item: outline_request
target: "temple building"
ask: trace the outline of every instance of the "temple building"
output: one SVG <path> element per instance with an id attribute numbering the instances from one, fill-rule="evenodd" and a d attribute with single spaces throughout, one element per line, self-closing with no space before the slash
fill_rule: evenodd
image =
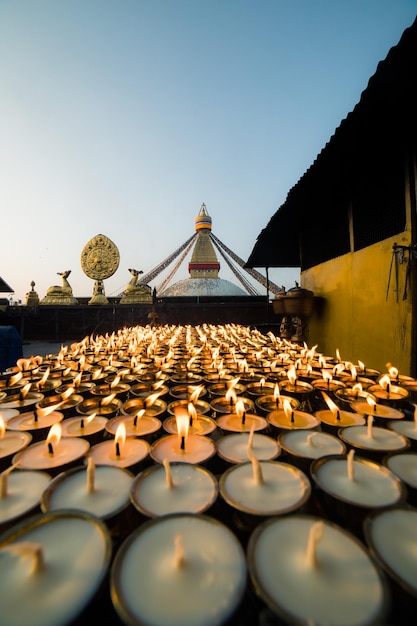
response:
<path id="1" fill-rule="evenodd" d="M 385 60 L 381 61 L 354 109 L 345 118 L 309 168 L 287 195 L 286 199 L 259 235 L 246 265 L 250 268 L 300 267 L 300 282 L 303 289 L 313 292 L 316 303 L 308 323 L 308 341 L 327 354 L 340 354 L 342 359 L 370 364 L 385 372 L 388 361 L 404 374 L 417 375 L 417 291 L 416 287 L 417 235 L 417 130 L 415 78 L 417 71 L 417 19 L 403 34 L 398 43 L 390 49 Z"/>

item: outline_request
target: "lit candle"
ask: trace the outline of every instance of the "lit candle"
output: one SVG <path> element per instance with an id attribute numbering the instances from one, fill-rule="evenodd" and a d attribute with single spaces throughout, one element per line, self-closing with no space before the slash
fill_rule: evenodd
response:
<path id="1" fill-rule="evenodd" d="M 267 429 L 268 424 L 266 419 L 253 413 L 248 413 L 246 409 L 244 401 L 240 398 L 239 398 L 234 406 L 234 412 L 220 415 L 217 419 L 217 426 L 224 431 L 235 432 L 249 432 L 252 427 L 257 431 L 263 430 Z"/>
<path id="2" fill-rule="evenodd" d="M 224 500 L 233 508 L 244 513 L 257 516 L 279 515 L 294 511 L 307 502 L 311 492 L 311 485 L 306 475 L 298 469 L 286 463 L 278 461 L 260 461 L 252 454 L 249 462 L 233 465 L 222 474 L 219 480 L 220 493 Z"/>
<path id="3" fill-rule="evenodd" d="M 61 425 L 62 427 L 62 437 L 84 437 L 91 442 L 91 441 L 95 439 L 97 435 L 101 434 L 104 430 L 108 420 L 105 416 L 96 415 L 94 412 L 90 415 L 68 418 L 63 421 Z"/>
<path id="4" fill-rule="evenodd" d="M 45 432 L 51 428 L 55 424 L 60 422 L 65 418 L 62 412 L 55 409 L 59 406 L 57 405 L 53 405 L 47 408 L 38 408 L 33 411 L 21 413 L 8 420 L 7 427 L 9 430 L 30 432 L 38 440 L 45 437 Z"/>
<path id="5" fill-rule="evenodd" d="M 149 467 L 135 477 L 131 490 L 131 499 L 134 506 L 145 516 L 152 517 L 181 512 L 198 513 L 204 513 L 213 505 L 217 498 L 218 492 L 218 482 L 214 475 L 206 469 L 200 466 L 187 463 L 171 463 L 165 458 L 163 463 Z"/>
<path id="6" fill-rule="evenodd" d="M 44 394 L 37 392 L 31 391 L 31 382 L 21 387 L 17 393 L 11 395 L 7 395 L 0 403 L 0 410 L 9 409 L 16 409 L 20 412 L 26 410 L 30 407 L 36 405 L 44 399 Z"/>
<path id="7" fill-rule="evenodd" d="M 2 571 L 8 574 L 0 578 L 1 622 L 8 625 L 28 624 L 42 626 L 52 626 L 75 623 L 92 600 L 102 584 L 109 567 L 111 555 L 111 541 L 109 533 L 103 522 L 97 518 L 83 512 L 69 511 L 62 511 L 46 515 L 42 514 L 31 518 L 17 527 L 11 527 L 7 533 L 2 535 L 0 543 L 0 559 Z"/>
<path id="8" fill-rule="evenodd" d="M 296 370 L 294 365 L 291 365 L 287 371 L 287 380 L 279 381 L 279 388 L 285 393 L 282 395 L 288 395 L 294 397 L 302 402 L 309 398 L 312 394 L 314 390 L 313 386 L 309 383 L 298 379 Z"/>
<path id="9" fill-rule="evenodd" d="M 170 462 L 181 462 L 197 464 L 204 463 L 213 457 L 216 451 L 215 445 L 213 441 L 205 436 L 193 434 L 189 434 L 189 417 L 185 407 L 179 407 L 176 414 L 177 424 L 177 434 L 164 436 L 153 443 L 150 451 L 150 455 L 154 461 L 162 464 L 166 458 Z"/>
<path id="10" fill-rule="evenodd" d="M 149 453 L 150 445 L 147 441 L 141 438 L 131 437 L 126 437 L 126 427 L 122 421 L 118 426 L 114 439 L 100 442 L 91 447 L 88 456 L 93 458 L 96 465 L 109 465 L 124 468 L 132 467 L 145 460 Z"/>
<path id="11" fill-rule="evenodd" d="M 229 623 L 240 605 L 245 591 L 247 574 L 245 556 L 241 545 L 233 533 L 223 524 L 208 516 L 185 513 L 180 513 L 158 517 L 142 524 L 123 544 L 116 555 L 111 570 L 111 595 L 116 609 L 122 619 L 133 625 L 154 624 L 161 626 L 209 626 Z M 162 594 L 154 593 L 156 589 L 163 590 Z"/>
<path id="12" fill-rule="evenodd" d="M 131 437 L 143 437 L 147 440 L 151 435 L 155 435 L 160 430 L 162 425 L 161 420 L 154 416 L 146 413 L 146 409 L 143 408 L 138 411 L 136 415 L 130 417 L 123 415 L 112 418 L 106 423 L 105 430 L 114 437 L 120 424 L 123 423 L 126 429 L 126 436 Z"/>
<path id="13" fill-rule="evenodd" d="M 286 429 L 284 430 L 293 429 L 312 429 L 320 426 L 320 420 L 315 416 L 307 412 L 293 409 L 290 402 L 286 398 L 283 402 L 283 409 L 275 410 L 271 411 L 267 416 L 267 420 L 269 424 L 277 429 Z"/>
<path id="14" fill-rule="evenodd" d="M 133 475 L 129 470 L 108 465 L 101 465 L 96 467 L 93 457 L 89 457 L 86 467 L 78 467 L 61 473 L 52 480 L 42 495 L 41 502 L 41 507 L 44 513 L 64 509 L 74 509 L 88 512 L 106 520 L 114 517 L 130 504 L 130 489 L 133 482 Z"/>
<path id="15" fill-rule="evenodd" d="M 51 476 L 47 472 L 39 471 L 21 470 L 13 471 L 15 467 L 11 466 L 0 474 L 0 525 L 4 526 L 6 523 L 15 522 L 21 517 L 31 512 L 39 506 L 41 497 L 44 491 L 51 480 Z"/>
<path id="16" fill-rule="evenodd" d="M 330 397 L 323 391 L 322 395 L 329 409 L 323 409 L 315 411 L 314 414 L 320 421 L 325 429 L 327 426 L 329 431 L 332 431 L 341 427 L 356 425 L 365 425 L 365 420 L 364 416 L 354 412 L 340 409 Z"/>
<path id="17" fill-rule="evenodd" d="M 377 384 L 373 384 L 368 387 L 368 391 L 374 395 L 378 401 L 383 402 L 391 406 L 399 406 L 410 396 L 410 392 L 405 387 L 394 384 L 388 375 L 382 375 Z"/>
<path id="18" fill-rule="evenodd" d="M 217 428 L 217 424 L 214 419 L 206 415 L 197 412 L 196 408 L 193 403 L 188 403 L 187 411 L 189 418 L 189 427 L 188 432 L 189 434 L 208 435 L 213 433 Z M 171 434 L 177 434 L 178 432 L 176 415 L 165 419 L 163 423 L 163 427 L 165 431 Z"/>
<path id="19" fill-rule="evenodd" d="M 354 401 L 351 405 L 353 411 L 365 416 L 372 415 L 375 417 L 385 419 L 403 419 L 405 416 L 404 412 L 399 409 L 376 402 L 371 395 L 367 395 L 366 401 Z"/>
<path id="20" fill-rule="evenodd" d="M 340 527 L 317 517 L 297 515 L 268 519 L 256 529 L 249 539 L 247 554 L 249 573 L 255 589 L 281 623 L 330 624 L 348 624 L 352 626 L 362 626 L 366 624 L 382 623 L 388 611 L 386 586 L 378 569 L 361 542 Z"/>
<path id="21" fill-rule="evenodd" d="M 62 431 L 59 421 L 51 427 L 48 435 L 45 441 L 41 441 L 30 445 L 16 454 L 13 458 L 13 463 L 22 469 L 51 471 L 63 467 L 80 459 L 88 452 L 90 446 L 89 442 L 82 438 L 61 438 Z"/>

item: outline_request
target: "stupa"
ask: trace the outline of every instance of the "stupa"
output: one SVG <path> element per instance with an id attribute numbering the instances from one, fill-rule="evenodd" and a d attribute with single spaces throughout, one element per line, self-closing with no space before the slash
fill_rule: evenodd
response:
<path id="1" fill-rule="evenodd" d="M 212 220 L 207 211 L 206 205 L 203 202 L 199 213 L 195 219 L 196 240 L 193 249 L 191 260 L 188 264 L 189 278 L 179 281 L 157 294 L 164 297 L 169 296 L 236 296 L 247 295 L 242 289 L 230 281 L 219 278 L 220 265 L 211 238 Z"/>

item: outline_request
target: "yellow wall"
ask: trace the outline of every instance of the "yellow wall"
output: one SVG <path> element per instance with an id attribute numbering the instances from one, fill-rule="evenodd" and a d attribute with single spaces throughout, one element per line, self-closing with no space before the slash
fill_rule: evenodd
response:
<path id="1" fill-rule="evenodd" d="M 391 363 L 403 374 L 415 376 L 413 329 L 412 285 L 408 284 L 408 298 L 403 300 L 407 262 L 398 265 L 398 302 L 395 293 L 396 280 L 394 262 L 392 268 L 388 298 L 387 293 L 393 243 L 406 246 L 410 245 L 409 234 L 405 232 L 359 251 L 336 258 L 301 273 L 300 282 L 302 287 L 313 291 L 315 296 L 319 296 L 317 305 L 307 324 L 307 342 L 309 346 L 318 345 L 317 351 L 333 357 L 338 349 L 342 359 L 357 363 L 359 359 L 368 367 L 377 369 L 385 373 L 387 361 Z"/>

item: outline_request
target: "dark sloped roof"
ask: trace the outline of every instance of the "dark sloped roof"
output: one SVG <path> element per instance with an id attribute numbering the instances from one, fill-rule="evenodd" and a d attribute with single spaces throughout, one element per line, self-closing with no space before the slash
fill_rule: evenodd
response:
<path id="1" fill-rule="evenodd" d="M 417 101 L 414 91 L 415 77 L 417 73 L 417 17 L 413 24 L 405 30 L 397 45 L 391 48 L 385 60 L 380 62 L 375 73 L 370 79 L 357 104 L 342 122 L 316 159 L 294 187 L 290 189 L 284 202 L 258 236 L 253 249 L 245 265 L 249 268 L 260 267 L 304 267 L 300 244 L 303 226 L 309 223 L 311 212 L 320 210 L 320 205 L 312 207 L 312 200 L 323 193 L 336 197 L 351 188 L 353 178 L 358 177 L 359 164 L 369 163 L 371 155 L 380 155 L 382 150 L 404 154 L 404 146 L 417 143 L 417 118 L 415 114 Z"/>
<path id="2" fill-rule="evenodd" d="M 14 293 L 14 290 L 8 285 L 4 279 L 0 276 L 0 292 L 3 293 Z"/>

